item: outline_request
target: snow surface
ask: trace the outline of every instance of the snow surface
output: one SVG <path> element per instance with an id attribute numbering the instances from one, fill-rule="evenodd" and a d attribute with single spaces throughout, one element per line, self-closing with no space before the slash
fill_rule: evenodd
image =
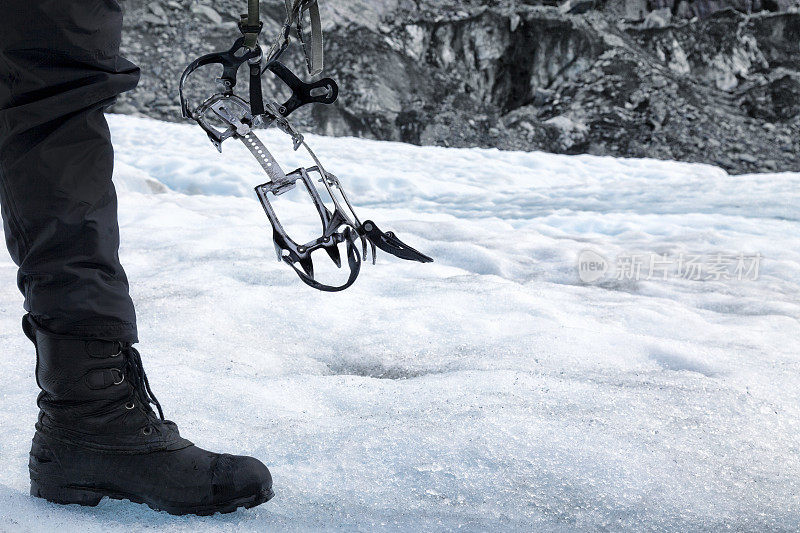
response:
<path id="1" fill-rule="evenodd" d="M 266 219 L 251 187 L 266 180 L 246 150 L 231 140 L 220 157 L 198 127 L 120 116 L 109 117 L 116 145 L 123 261 L 130 278 L 140 320 L 141 349 L 154 391 L 186 437 L 209 449 L 255 455 L 274 472 L 276 499 L 256 509 L 211 517 L 173 517 L 127 502 L 105 500 L 98 508 L 62 507 L 28 497 L 27 454 L 36 414 L 33 348 L 20 332 L 21 298 L 15 286 L 15 268 L 6 254 L 0 262 L 0 316 L 4 348 L 0 450 L 0 530 L 6 531 L 581 531 L 797 531 L 800 518 L 800 174 L 729 175 L 711 166 L 658 161 L 425 147 L 351 139 L 308 137 L 327 167 L 341 178 L 360 212 L 437 260 L 426 266 L 380 255 L 378 266 L 365 265 L 357 285 L 341 294 L 322 294 L 303 285 L 288 267 L 276 262 Z M 670 254 L 761 253 L 759 280 L 606 280 L 589 286 L 578 281 L 577 255 L 587 247 L 609 257 L 631 252 Z M 307 162 L 282 134 L 272 130 L 261 136 L 288 170 Z M 312 227 L 295 217 L 300 230 Z"/>

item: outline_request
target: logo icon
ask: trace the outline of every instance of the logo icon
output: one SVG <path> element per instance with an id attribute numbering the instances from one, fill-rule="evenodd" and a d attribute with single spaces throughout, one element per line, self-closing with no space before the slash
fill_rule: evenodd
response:
<path id="1" fill-rule="evenodd" d="M 585 283 L 593 283 L 601 279 L 605 275 L 609 268 L 609 264 L 605 257 L 594 251 L 590 250 L 583 250 L 578 257 L 578 272 L 580 280 Z"/>

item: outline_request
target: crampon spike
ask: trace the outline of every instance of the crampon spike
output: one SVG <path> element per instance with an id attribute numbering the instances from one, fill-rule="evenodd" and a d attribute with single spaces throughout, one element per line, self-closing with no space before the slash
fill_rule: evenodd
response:
<path id="1" fill-rule="evenodd" d="M 331 246 L 325 246 L 324 249 L 328 255 L 337 267 L 337 268 L 341 268 L 342 264 L 341 255 L 337 246 L 333 245 Z"/>
<path id="2" fill-rule="evenodd" d="M 301 267 L 308 277 L 313 278 L 314 276 L 314 268 L 312 259 L 310 257 L 303 257 L 297 262 Z"/>

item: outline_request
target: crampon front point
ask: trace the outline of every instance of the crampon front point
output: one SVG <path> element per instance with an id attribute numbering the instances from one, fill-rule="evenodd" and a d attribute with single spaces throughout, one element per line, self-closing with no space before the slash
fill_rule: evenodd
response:
<path id="1" fill-rule="evenodd" d="M 309 73 L 314 76 L 323 70 L 322 39 L 318 0 L 286 0 L 287 16 L 280 35 L 265 55 L 258 43 L 258 37 L 263 26 L 259 19 L 258 0 L 249 0 L 248 14 L 243 15 L 239 27 L 242 34 L 227 51 L 204 55 L 191 63 L 184 72 L 180 81 L 180 94 L 183 117 L 194 119 L 221 153 L 223 141 L 232 138 L 240 140 L 256 159 L 269 178 L 267 182 L 256 186 L 255 191 L 273 228 L 273 239 L 278 259 L 291 266 L 303 282 L 316 289 L 331 292 L 344 290 L 353 284 L 370 252 L 375 264 L 377 248 L 402 259 L 426 263 L 434 260 L 404 243 L 391 232 L 383 232 L 370 220 L 360 221 L 337 177 L 326 170 L 300 134 L 286 118 L 293 112 L 306 104 L 332 104 L 338 97 L 338 84 L 329 77 L 312 83 L 304 82 L 279 60 L 290 44 L 293 32 L 303 45 Z M 319 236 L 308 242 L 298 243 L 289 236 L 278 219 L 272 204 L 274 199 L 299 185 L 306 191 L 320 218 L 321 230 Z M 253 131 L 257 128 L 276 127 L 291 137 L 294 149 L 305 148 L 315 165 L 286 173 Z M 193 109 L 185 95 L 185 84 L 191 74 L 200 67 L 217 63 L 224 69 L 217 81 L 219 90 Z M 350 272 L 347 280 L 342 285 L 328 285 L 316 280 L 311 253 L 323 249 L 336 266 L 341 268 L 343 263 L 339 246 L 343 243 Z M 282 104 L 264 100 L 260 78 L 267 72 L 271 72 L 291 90 L 292 96 Z M 245 63 L 249 68 L 249 102 L 234 93 L 238 71 Z M 307 16 L 310 20 L 310 32 L 305 31 L 303 19 Z"/>

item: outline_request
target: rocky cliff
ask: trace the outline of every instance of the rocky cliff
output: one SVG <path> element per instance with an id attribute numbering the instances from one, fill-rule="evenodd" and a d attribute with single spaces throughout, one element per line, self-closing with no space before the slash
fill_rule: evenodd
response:
<path id="1" fill-rule="evenodd" d="M 719 165 L 733 172 L 800 170 L 800 15 L 792 0 L 677 0 L 596 0 L 538 1 L 322 0 L 326 37 L 326 74 L 335 77 L 343 90 L 336 105 L 296 113 L 304 129 L 325 133 L 450 146 L 476 146 L 698 161 Z M 178 121 L 177 83 L 184 66 L 199 54 L 228 48 L 236 34 L 235 22 L 245 0 L 126 0 L 126 30 L 123 42 L 124 54 L 144 67 L 140 89 L 121 98 L 114 110 Z M 282 0 L 262 2 L 266 36 L 274 34 L 283 15 Z M 198 95 L 213 88 L 211 71 L 206 85 L 194 87 Z M 282 90 L 269 79 L 264 86 L 278 94 Z"/>

